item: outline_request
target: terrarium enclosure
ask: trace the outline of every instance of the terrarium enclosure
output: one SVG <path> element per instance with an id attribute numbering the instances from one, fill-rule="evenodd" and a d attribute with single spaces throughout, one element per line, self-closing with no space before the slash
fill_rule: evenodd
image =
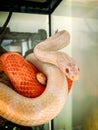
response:
<path id="1" fill-rule="evenodd" d="M 72 89 L 68 96 L 67 102 L 66 102 L 64 107 L 60 114 L 52 121 L 49 122 L 42 126 L 34 127 L 32 127 L 32 129 L 37 130 L 97 130 L 98 128 L 98 75 L 98 68 L 97 70 L 98 62 L 98 1 L 96 0 L 62 0 L 61 2 L 56 9 L 52 12 L 51 17 L 51 35 L 52 35 L 58 31 L 62 30 L 66 29 L 65 30 L 69 31 L 70 35 L 70 44 L 65 48 L 61 50 L 67 53 L 71 56 L 76 60 L 80 70 L 80 76 L 79 80 L 74 82 L 72 88 Z M 2 37 L 0 37 L 0 41 L 2 45 L 6 50 L 15 51 L 21 53 L 24 57 L 28 50 L 31 50 L 35 45 L 49 37 L 49 15 L 47 14 L 23 13 L 19 12 L 13 12 L 12 16 L 8 24 L 2 40 Z M 0 11 L 0 26 L 1 28 L 5 20 L 8 15 L 8 12 L 2 11 Z M 14 130 L 16 126 L 14 126 L 13 129 Z"/>

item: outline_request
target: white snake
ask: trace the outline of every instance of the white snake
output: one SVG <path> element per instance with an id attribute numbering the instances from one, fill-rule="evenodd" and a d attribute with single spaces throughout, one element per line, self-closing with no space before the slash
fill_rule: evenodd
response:
<path id="1" fill-rule="evenodd" d="M 78 79 L 79 73 L 78 67 L 73 59 L 66 54 L 61 52 L 56 51 L 60 49 L 69 44 L 70 38 L 70 37 L 68 32 L 63 30 L 50 37 L 36 46 L 34 50 L 34 53 L 30 54 L 25 58 L 32 63 L 42 72 L 47 76 L 47 83 L 46 88 L 42 95 L 36 98 L 27 98 L 18 94 L 18 93 L 13 90 L 4 84 L 0 82 L 0 115 L 5 118 L 15 123 L 26 126 L 34 126 L 38 125 L 43 124 L 54 118 L 62 109 L 64 105 L 68 95 L 68 90 L 67 86 L 66 75 L 73 80 Z"/>

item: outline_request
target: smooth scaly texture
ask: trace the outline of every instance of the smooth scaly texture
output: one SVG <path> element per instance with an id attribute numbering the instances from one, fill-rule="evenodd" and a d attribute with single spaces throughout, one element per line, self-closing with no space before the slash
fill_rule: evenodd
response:
<path id="1" fill-rule="evenodd" d="M 13 85 L 13 86 L 18 93 L 22 95 L 30 98 L 34 98 L 42 94 L 45 89 L 45 86 L 41 84 L 37 81 L 36 75 L 39 71 L 35 66 L 24 59 L 20 54 L 12 52 L 7 52 L 9 53 L 4 53 L 0 58 L 0 59 L 2 66 L 0 68 L 2 67 L 3 70 L 7 76 L 10 80 Z"/>
<path id="2" fill-rule="evenodd" d="M 59 54 L 57 52 L 53 52 L 54 56 L 52 58 L 52 54 L 51 51 L 56 51 L 61 48 L 68 44 L 69 40 L 69 35 L 66 31 L 62 31 L 60 32 L 59 32 L 38 45 L 35 50 L 33 54 L 28 55 L 26 59 L 32 63 L 42 72 L 47 76 L 47 83 L 45 91 L 39 97 L 33 98 L 27 98 L 23 96 L 20 95 L 13 90 L 2 83 L 0 83 L 0 115 L 5 118 L 15 123 L 22 125 L 29 126 L 33 126 L 43 124 L 54 118 L 55 116 L 59 114 L 59 113 L 62 109 L 64 105 L 68 95 L 68 87 L 66 79 L 66 75 L 68 75 L 70 78 L 70 74 L 66 74 L 72 70 L 73 75 L 74 79 L 79 76 L 77 72 L 78 68 L 73 60 L 74 59 L 69 58 L 68 55 L 64 55 L 65 60 L 64 63 L 68 62 L 67 63 L 67 67 L 69 67 L 67 73 L 63 73 L 62 68 L 58 68 L 58 66 L 60 66 L 59 58 L 61 58 L 62 53 L 59 53 L 60 57 L 58 57 L 55 54 Z M 43 55 L 44 51 L 46 55 L 46 60 L 45 57 Z M 63 63 L 63 60 L 61 60 L 62 62 L 60 63 Z M 50 53 L 50 56 L 47 54 Z M 39 55 L 38 53 L 40 53 L 40 57 Z M 65 69 L 66 71 L 66 67 L 65 65 Z M 68 65 L 69 63 L 70 67 Z M 75 67 L 73 65 L 74 63 Z M 60 42 L 60 47 L 59 45 Z M 40 47 L 38 46 L 41 45 Z M 67 56 L 67 61 L 66 59 Z M 51 46 L 50 44 L 51 42 Z M 45 50 L 44 48 L 45 46 Z"/>

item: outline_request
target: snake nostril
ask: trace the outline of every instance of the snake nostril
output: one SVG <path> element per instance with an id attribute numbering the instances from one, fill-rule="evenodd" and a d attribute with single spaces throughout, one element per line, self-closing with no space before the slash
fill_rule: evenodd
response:
<path id="1" fill-rule="evenodd" d="M 69 69 L 67 67 L 66 69 L 66 73 L 69 73 Z"/>

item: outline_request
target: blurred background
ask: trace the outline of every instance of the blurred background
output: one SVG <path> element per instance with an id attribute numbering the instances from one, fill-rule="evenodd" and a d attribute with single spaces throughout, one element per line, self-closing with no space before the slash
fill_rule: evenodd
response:
<path id="1" fill-rule="evenodd" d="M 51 122 L 48 123 L 43 126 L 34 128 L 32 126 L 32 129 L 41 130 L 98 130 L 98 68 L 97 70 L 98 62 L 98 1 L 96 0 L 62 0 L 61 2 L 55 10 L 51 15 L 51 35 L 52 35 L 57 31 L 63 30 L 64 29 L 68 31 L 69 31 L 71 39 L 70 41 L 70 45 L 60 51 L 62 51 L 66 52 L 70 55 L 76 60 L 79 66 L 80 70 L 80 78 L 79 80 L 74 82 L 73 85 L 72 89 L 69 95 L 66 103 L 62 111 L 53 121 L 53 125 L 52 129 L 51 126 L 50 128 Z M 26 51 L 32 49 L 34 46 L 48 37 L 49 37 L 49 26 L 48 15 L 38 14 L 22 13 L 18 13 L 14 12 L 12 16 L 8 25 L 8 31 L 10 35 L 8 37 L 8 33 L 7 32 L 5 39 L 1 40 L 1 45 L 6 49 L 12 51 L 16 51 L 20 53 L 24 56 Z M 0 11 L 0 26 L 2 27 L 3 24 L 8 14 L 8 12 Z M 13 34 L 13 37 L 11 37 L 11 34 Z M 15 130 L 15 127 L 12 128 Z"/>

